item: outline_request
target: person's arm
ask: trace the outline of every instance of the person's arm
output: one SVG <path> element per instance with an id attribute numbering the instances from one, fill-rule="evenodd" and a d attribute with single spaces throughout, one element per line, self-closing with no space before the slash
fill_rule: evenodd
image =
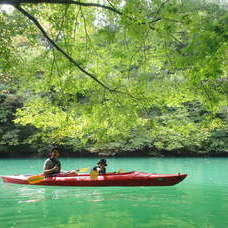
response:
<path id="1" fill-rule="evenodd" d="M 43 174 L 46 175 L 50 174 L 54 172 L 59 171 L 59 167 L 57 165 L 52 168 L 50 169 L 44 169 Z"/>
<path id="2" fill-rule="evenodd" d="M 57 171 L 60 171 L 60 167 L 57 165 L 56 164 L 53 168 L 53 164 L 51 160 L 46 160 L 44 164 L 43 173 L 45 175 L 47 175 Z"/>
<path id="3" fill-rule="evenodd" d="M 95 171 L 99 173 L 101 169 L 97 166 L 96 166 L 90 171 Z"/>

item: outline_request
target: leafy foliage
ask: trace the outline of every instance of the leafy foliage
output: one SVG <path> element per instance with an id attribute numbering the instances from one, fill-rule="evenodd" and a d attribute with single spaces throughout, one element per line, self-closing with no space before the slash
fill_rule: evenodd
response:
<path id="1" fill-rule="evenodd" d="M 167 1 L 155 0 L 151 1 L 141 0 L 121 1 L 109 0 L 109 5 L 117 9 L 121 14 L 99 8 L 70 5 L 51 5 L 25 6 L 26 10 L 37 18 L 57 45 L 66 51 L 83 68 L 108 86 L 111 90 L 106 90 L 76 67 L 43 38 L 30 22 L 15 11 L 11 15 L 4 14 L 0 15 L 0 26 L 4 25 L 4 32 L 0 36 L 2 53 L 0 55 L 6 60 L 0 67 L 0 72 L 7 73 L 17 81 L 18 95 L 24 97 L 23 107 L 17 110 L 15 123 L 23 125 L 32 125 L 41 131 L 29 140 L 41 139 L 44 143 L 55 143 L 71 145 L 78 148 L 113 148 L 125 150 L 140 149 L 147 147 L 157 150 L 171 151 L 175 150 L 202 151 L 208 152 L 216 150 L 226 151 L 227 129 L 227 119 L 218 117 L 218 113 L 222 111 L 227 105 L 228 83 L 227 76 L 228 42 L 228 13 L 225 7 L 205 1 L 181 0 Z M 5 108 L 1 113 L 3 122 L 7 112 Z M 14 141 L 15 137 L 4 135 L 10 141 Z M 18 135 L 14 130 L 11 135 Z"/>

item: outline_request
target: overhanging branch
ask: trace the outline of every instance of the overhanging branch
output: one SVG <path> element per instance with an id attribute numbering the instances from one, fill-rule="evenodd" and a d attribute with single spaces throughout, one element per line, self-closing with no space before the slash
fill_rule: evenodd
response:
<path id="1" fill-rule="evenodd" d="M 34 23 L 41 32 L 43 35 L 53 47 L 61 53 L 73 64 L 82 72 L 91 78 L 99 84 L 106 89 L 110 91 L 114 91 L 112 89 L 107 86 L 102 82 L 96 78 L 97 77 L 87 71 L 79 65 L 79 63 L 70 56 L 60 47 L 52 40 L 44 29 L 35 17 L 30 14 L 20 6 L 19 5 L 15 5 L 15 8 L 19 11 L 30 20 Z"/>
<path id="2" fill-rule="evenodd" d="M 68 4 L 84 6 L 90 7 L 94 7 L 101 8 L 112 11 L 120 15 L 122 15 L 122 13 L 116 9 L 112 7 L 104 5 L 97 3 L 87 3 L 79 1 L 69 0 L 0 0 L 0 4 L 4 4 L 17 5 L 25 3 L 36 4 L 48 3 L 51 4 Z"/>
<path id="3" fill-rule="evenodd" d="M 97 77 L 80 66 L 80 64 L 69 55 L 60 47 L 58 46 L 54 40 L 50 38 L 48 34 L 44 29 L 36 18 L 21 7 L 21 4 L 41 4 L 45 3 L 50 4 L 65 4 L 70 5 L 70 4 L 82 6 L 87 7 L 95 7 L 105 9 L 113 12 L 119 15 L 123 15 L 123 13 L 118 10 L 112 5 L 110 6 L 104 5 L 97 3 L 88 3 L 79 1 L 69 0 L 0 0 L 0 5 L 3 4 L 7 4 L 12 5 L 25 16 L 34 23 L 41 32 L 43 35 L 53 47 L 61 53 L 73 64 L 82 72 L 91 78 L 103 87 L 111 92 L 114 92 L 129 96 L 134 99 L 138 99 L 128 93 L 120 91 L 116 89 L 112 89 L 110 88 L 97 78 Z M 149 24 L 150 28 L 153 29 L 151 25 L 153 23 L 155 23 L 161 19 L 162 18 L 158 17 L 153 20 L 149 22 L 142 22 L 139 24 Z M 129 19 L 134 21 L 134 19 L 130 17 Z"/>

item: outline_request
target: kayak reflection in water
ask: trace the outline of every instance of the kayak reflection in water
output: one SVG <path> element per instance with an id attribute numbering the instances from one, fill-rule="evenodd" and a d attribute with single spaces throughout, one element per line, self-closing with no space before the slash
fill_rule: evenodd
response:
<path id="1" fill-rule="evenodd" d="M 55 147 L 51 150 L 50 155 L 50 157 L 44 162 L 43 173 L 44 175 L 48 177 L 53 176 L 57 175 L 55 174 L 64 173 L 62 172 L 61 171 L 61 163 L 58 159 L 60 155 L 60 152 L 58 148 L 56 147 Z M 76 172 L 74 171 L 70 171 L 65 173 L 65 174 L 74 173 L 76 174 Z"/>
<path id="2" fill-rule="evenodd" d="M 106 159 L 101 159 L 97 164 L 97 166 L 96 166 L 91 170 L 96 171 L 100 174 L 105 174 L 106 172 L 106 168 L 105 167 L 107 166 Z"/>

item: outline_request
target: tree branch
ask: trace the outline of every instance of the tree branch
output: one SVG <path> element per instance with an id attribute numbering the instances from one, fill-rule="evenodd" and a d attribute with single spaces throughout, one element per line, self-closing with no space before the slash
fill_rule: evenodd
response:
<path id="1" fill-rule="evenodd" d="M 70 56 L 54 42 L 49 36 L 35 17 L 31 15 L 26 11 L 18 5 L 15 5 L 15 8 L 32 21 L 37 27 L 41 32 L 43 35 L 54 48 L 60 52 L 73 64 L 82 72 L 91 78 L 99 84 L 106 89 L 110 91 L 114 91 L 112 89 L 107 86 L 102 82 L 99 80 L 92 74 L 87 71 L 83 68 Z"/>
<path id="2" fill-rule="evenodd" d="M 122 13 L 118 10 L 112 7 L 105 5 L 104 5 L 97 3 L 87 3 L 79 1 L 69 0 L 0 0 L 0 4 L 4 4 L 17 5 L 25 3 L 36 4 L 41 4 L 45 3 L 54 4 L 70 4 L 83 6 L 88 7 L 96 7 L 106 9 L 111 11 L 120 15 L 122 15 Z"/>
<path id="3" fill-rule="evenodd" d="M 8 4 L 13 6 L 25 16 L 34 23 L 39 30 L 40 30 L 43 35 L 54 48 L 61 53 L 73 64 L 82 72 L 91 78 L 99 84 L 110 92 L 113 92 L 129 96 L 133 99 L 136 100 L 140 100 L 129 93 L 121 91 L 116 88 L 112 89 L 107 86 L 103 82 L 96 78 L 96 76 L 91 73 L 87 71 L 82 67 L 81 68 L 80 64 L 69 55 L 60 47 L 59 47 L 53 39 L 51 39 L 47 33 L 36 18 L 32 15 L 30 14 L 19 5 L 24 4 L 40 4 L 44 3 L 51 4 L 66 4 L 70 5 L 70 4 L 88 7 L 94 7 L 101 8 L 112 11 L 113 12 L 119 15 L 123 15 L 124 14 L 112 6 L 103 5 L 98 3 L 87 3 L 79 1 L 69 0 L 0 0 L 0 5 L 3 4 Z M 149 24 L 151 29 L 152 29 L 151 23 L 152 24 L 162 19 L 159 17 L 149 22 L 143 22 L 140 24 Z M 135 19 L 131 18 L 130 19 L 134 21 L 134 20 Z"/>

